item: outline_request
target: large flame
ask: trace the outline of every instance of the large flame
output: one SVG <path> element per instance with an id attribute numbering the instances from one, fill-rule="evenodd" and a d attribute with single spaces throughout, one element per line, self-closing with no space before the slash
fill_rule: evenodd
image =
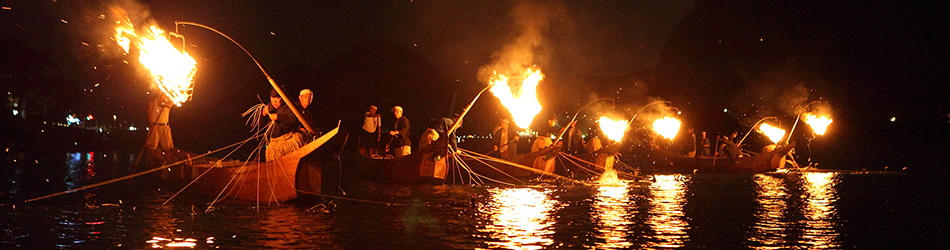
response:
<path id="1" fill-rule="evenodd" d="M 178 105 L 190 99 L 193 89 L 196 70 L 196 62 L 187 52 L 179 51 L 165 37 L 165 32 L 157 26 L 153 25 L 143 32 L 137 32 L 127 16 L 121 21 L 117 22 L 115 38 L 116 41 L 128 54 L 133 44 L 139 49 L 139 62 L 149 70 L 159 88 L 174 104 Z"/>
<path id="2" fill-rule="evenodd" d="M 675 138 L 680 128 L 681 123 L 678 119 L 671 117 L 665 117 L 655 121 L 653 124 L 653 128 L 656 132 L 662 136 L 671 140 Z"/>
<path id="3" fill-rule="evenodd" d="M 771 125 L 764 123 L 763 123 L 759 126 L 758 131 L 764 134 L 774 143 L 778 143 L 785 135 L 786 131 L 783 129 L 776 127 L 771 126 Z"/>
<path id="4" fill-rule="evenodd" d="M 834 121 L 831 118 L 825 115 L 819 116 L 809 113 L 804 116 L 803 121 L 811 127 L 816 133 L 820 135 L 824 135 L 828 126 Z"/>
<path id="5" fill-rule="evenodd" d="M 627 120 L 615 120 L 602 116 L 598 121 L 601 130 L 605 136 L 609 139 L 613 141 L 620 141 L 623 137 L 625 133 L 627 126 Z"/>
<path id="6" fill-rule="evenodd" d="M 515 125 L 522 128 L 530 126 L 534 118 L 542 109 L 537 97 L 536 91 L 538 83 L 543 79 L 540 69 L 534 70 L 530 68 L 524 72 L 524 79 L 519 86 L 509 86 L 508 80 L 508 76 L 497 74 L 493 78 L 491 91 L 510 112 L 514 120 Z"/>

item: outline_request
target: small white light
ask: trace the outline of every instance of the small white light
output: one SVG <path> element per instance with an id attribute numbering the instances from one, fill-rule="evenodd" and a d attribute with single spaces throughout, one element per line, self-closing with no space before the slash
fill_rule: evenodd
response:
<path id="1" fill-rule="evenodd" d="M 896 117 L 891 117 L 890 120 L 891 122 L 895 122 L 896 121 Z"/>

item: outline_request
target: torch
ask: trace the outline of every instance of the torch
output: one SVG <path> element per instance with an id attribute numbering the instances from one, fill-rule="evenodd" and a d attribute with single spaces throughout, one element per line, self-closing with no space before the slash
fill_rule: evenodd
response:
<path id="1" fill-rule="evenodd" d="M 818 112 L 806 112 L 807 108 L 813 105 L 813 104 L 820 103 L 820 100 L 816 100 L 802 106 L 801 110 L 796 117 L 796 121 L 793 126 L 789 134 L 790 134 L 794 131 L 799 120 L 804 117 L 804 122 L 810 126 L 816 134 L 820 135 L 824 135 L 828 126 L 833 122 L 829 115 L 825 114 L 821 114 Z"/>
<path id="2" fill-rule="evenodd" d="M 737 144 L 737 146 L 741 146 L 743 141 L 744 141 L 751 132 L 761 123 L 768 119 L 773 119 L 778 120 L 778 118 L 773 116 L 769 116 L 761 119 L 757 121 L 743 137 Z"/>

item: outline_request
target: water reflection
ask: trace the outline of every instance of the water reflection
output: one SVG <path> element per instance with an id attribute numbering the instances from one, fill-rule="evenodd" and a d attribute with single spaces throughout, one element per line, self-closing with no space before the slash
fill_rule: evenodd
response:
<path id="1" fill-rule="evenodd" d="M 749 238 L 755 248 L 766 249 L 787 248 L 791 246 L 799 246 L 811 248 L 837 248 L 841 246 L 839 239 L 837 215 L 835 204 L 838 198 L 836 188 L 838 180 L 836 173 L 826 173 L 810 172 L 799 175 L 791 175 L 781 178 L 763 174 L 759 174 L 754 177 L 756 184 L 756 200 L 759 205 L 755 213 L 756 221 Z"/>
<path id="2" fill-rule="evenodd" d="M 554 243 L 552 238 L 554 221 L 550 216 L 555 204 L 547 195 L 552 191 L 541 191 L 530 188 L 510 188 L 502 189 L 490 189 L 490 202 L 481 208 L 482 212 L 490 215 L 492 223 L 479 230 L 490 234 L 492 239 L 497 240 L 486 242 L 489 248 L 495 249 L 499 248 L 516 249 L 541 249 Z"/>
<path id="3" fill-rule="evenodd" d="M 754 225 L 749 241 L 759 244 L 763 247 L 772 247 L 784 245 L 789 225 L 784 219 L 788 210 L 788 206 L 786 200 L 788 193 L 784 185 L 784 179 L 762 174 L 758 174 L 753 177 L 756 184 L 756 195 L 755 199 L 758 204 L 755 214 L 756 222 Z"/>
<path id="4" fill-rule="evenodd" d="M 654 232 L 652 239 L 645 247 L 656 248 L 683 247 L 688 238 L 686 231 L 689 227 L 688 223 L 685 221 L 686 217 L 683 211 L 683 207 L 686 203 L 686 188 L 690 178 L 685 175 L 676 174 L 674 175 L 654 175 L 655 180 L 650 186 L 650 200 L 649 217 L 646 222 Z"/>
<path id="5" fill-rule="evenodd" d="M 627 234 L 628 228 L 631 222 L 628 218 L 627 206 L 630 202 L 627 192 L 628 185 L 624 182 L 620 182 L 613 185 L 602 185 L 599 187 L 594 206 L 596 213 L 595 215 L 598 223 L 596 230 L 603 242 L 598 241 L 595 249 L 617 249 L 628 248 L 633 244 L 627 238 Z"/>
<path id="6" fill-rule="evenodd" d="M 65 184 L 68 189 L 76 188 L 80 186 L 82 180 L 91 178 L 96 175 L 94 152 L 82 153 L 66 153 L 66 173 L 64 181 Z"/>
<path id="7" fill-rule="evenodd" d="M 839 234 L 836 230 L 837 226 L 835 203 L 837 199 L 836 187 L 838 180 L 835 173 L 803 173 L 804 180 L 803 187 L 807 193 L 807 197 L 802 212 L 805 216 L 803 237 L 803 243 L 807 244 L 813 247 L 830 248 L 836 248 L 840 246 L 837 238 Z"/>

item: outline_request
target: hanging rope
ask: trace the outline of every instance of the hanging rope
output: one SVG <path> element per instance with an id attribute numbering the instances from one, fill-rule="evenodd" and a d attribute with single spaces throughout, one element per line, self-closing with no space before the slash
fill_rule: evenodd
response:
<path id="1" fill-rule="evenodd" d="M 466 156 L 471 158 L 505 175 L 512 179 L 517 181 L 521 183 L 522 185 L 526 184 L 526 183 L 515 177 L 499 169 L 498 169 L 479 158 L 474 156 L 473 155 L 466 152 L 467 151 L 462 151 L 465 155 Z M 503 182 L 497 181 L 495 181 L 501 183 Z"/>
<path id="2" fill-rule="evenodd" d="M 585 184 L 577 180 L 556 174 L 547 172 L 529 167 L 516 163 L 495 158 L 495 161 L 526 170 L 543 175 L 551 176 L 557 179 L 564 180 L 575 183 L 580 184 Z M 489 158 L 493 158 L 493 157 L 482 155 L 476 152 L 463 149 L 459 149 L 464 152 L 482 157 Z"/>
<path id="3" fill-rule="evenodd" d="M 177 192 L 163 202 L 162 205 L 166 204 L 189 187 L 199 179 L 212 170 L 215 167 L 210 167 L 200 175 L 186 185 Z M 230 152 L 221 159 L 216 162 L 215 165 L 219 164 L 222 162 L 235 152 L 250 140 L 246 140 L 241 143 L 241 144 L 237 146 Z M 252 138 L 260 137 L 262 135 L 258 135 L 253 137 Z"/>

